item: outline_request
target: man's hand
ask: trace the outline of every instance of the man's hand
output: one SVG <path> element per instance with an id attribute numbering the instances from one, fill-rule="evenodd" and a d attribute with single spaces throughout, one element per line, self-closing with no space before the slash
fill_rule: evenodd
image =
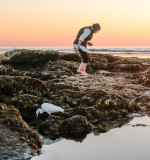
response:
<path id="1" fill-rule="evenodd" d="M 94 45 L 92 43 L 88 42 L 86 43 L 90 46 Z"/>

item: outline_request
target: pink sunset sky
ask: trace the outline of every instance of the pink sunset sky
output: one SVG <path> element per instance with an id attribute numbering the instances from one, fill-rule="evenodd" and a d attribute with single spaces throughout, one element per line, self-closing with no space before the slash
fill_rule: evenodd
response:
<path id="1" fill-rule="evenodd" d="M 0 0 L 0 46 L 29 46 L 71 46 L 75 38 L 78 31 L 81 27 L 92 25 L 94 23 L 99 23 L 102 27 L 101 31 L 94 35 L 92 41 L 95 46 L 150 46 L 150 0 Z"/>

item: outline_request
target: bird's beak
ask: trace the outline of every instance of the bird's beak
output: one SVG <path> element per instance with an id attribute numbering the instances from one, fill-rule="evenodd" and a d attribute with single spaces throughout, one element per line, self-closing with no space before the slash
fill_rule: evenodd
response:
<path id="1" fill-rule="evenodd" d="M 36 120 L 38 117 L 38 112 L 36 115 Z"/>

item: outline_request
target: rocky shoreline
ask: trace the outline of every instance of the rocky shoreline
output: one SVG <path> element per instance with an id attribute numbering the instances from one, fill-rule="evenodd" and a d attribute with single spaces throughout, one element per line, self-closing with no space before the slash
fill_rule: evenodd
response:
<path id="1" fill-rule="evenodd" d="M 119 127 L 128 122 L 130 118 L 130 114 L 139 112 L 142 115 L 150 115 L 150 62 L 143 63 L 141 60 L 114 56 L 102 54 L 97 54 L 91 53 L 91 60 L 87 67 L 88 76 L 82 76 L 76 72 L 77 69 L 81 60 L 80 54 L 74 53 L 63 53 L 55 51 L 27 50 L 24 49 L 20 50 L 16 50 L 5 52 L 5 56 L 0 63 L 0 118 L 0 151 L 1 149 L 0 159 L 15 159 L 16 157 L 19 159 L 25 159 L 39 153 L 43 143 L 40 134 L 46 135 L 53 139 L 60 137 L 82 139 L 90 132 L 98 132 L 96 133 L 106 132 L 112 128 Z M 66 112 L 54 114 L 50 116 L 45 112 L 36 119 L 35 111 L 45 102 L 51 103 L 63 108 Z M 6 147 L 10 146 L 9 152 Z"/>

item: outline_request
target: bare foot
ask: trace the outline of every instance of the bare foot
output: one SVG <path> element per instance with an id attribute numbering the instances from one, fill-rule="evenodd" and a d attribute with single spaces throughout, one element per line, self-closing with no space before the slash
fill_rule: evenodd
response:
<path id="1" fill-rule="evenodd" d="M 82 72 L 82 75 L 87 76 L 89 75 L 85 72 Z"/>
<path id="2" fill-rule="evenodd" d="M 77 71 L 78 73 L 82 73 L 82 72 L 79 68 Z"/>

